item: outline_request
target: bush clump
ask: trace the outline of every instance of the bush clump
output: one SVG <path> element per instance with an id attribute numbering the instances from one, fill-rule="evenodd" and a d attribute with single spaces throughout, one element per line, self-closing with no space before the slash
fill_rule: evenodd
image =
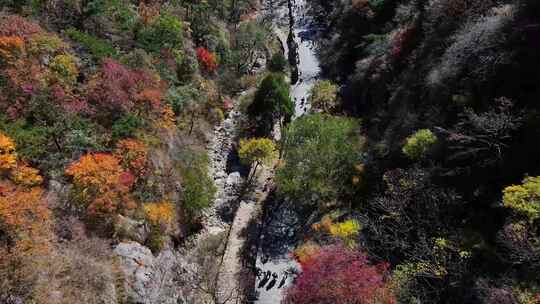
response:
<path id="1" fill-rule="evenodd" d="M 98 38 L 92 35 L 72 28 L 67 30 L 66 33 L 72 40 L 80 44 L 97 60 L 109 57 L 117 57 L 118 54 L 116 49 L 110 44 L 106 41 Z"/>
<path id="2" fill-rule="evenodd" d="M 273 55 L 268 62 L 267 65 L 268 70 L 272 72 L 285 72 L 288 62 L 284 55 L 280 52 L 278 52 Z"/>
<path id="3" fill-rule="evenodd" d="M 57 79 L 63 84 L 68 85 L 72 85 L 76 83 L 77 77 L 79 73 L 76 63 L 76 59 L 74 56 L 67 54 L 62 54 L 53 58 L 49 66 L 54 73 Z"/>
<path id="4" fill-rule="evenodd" d="M 209 160 L 207 155 L 203 153 L 198 153 L 194 151 L 189 151 L 190 157 L 180 169 L 182 176 L 182 192 L 181 196 L 183 209 L 190 215 L 198 215 L 201 211 L 209 206 L 214 198 L 216 188 L 208 171 L 208 164 Z"/>
<path id="5" fill-rule="evenodd" d="M 505 206 L 510 208 L 520 214 L 526 216 L 530 221 L 540 218 L 540 176 L 535 177 L 526 177 L 521 185 L 514 185 L 506 187 L 503 191 L 503 201 Z"/>
<path id="6" fill-rule="evenodd" d="M 428 153 L 433 145 L 437 143 L 437 139 L 436 135 L 432 133 L 429 129 L 421 129 L 406 139 L 406 143 L 402 149 L 403 153 L 409 157 L 410 159 L 417 160 L 424 158 Z"/>
<path id="7" fill-rule="evenodd" d="M 265 136 L 269 135 L 277 121 L 282 119 L 286 123 L 290 120 L 294 110 L 294 103 L 290 96 L 290 86 L 285 80 L 283 74 L 277 73 L 272 73 L 265 77 L 255 94 L 253 101 L 247 109 L 247 113 L 255 123 L 256 135 Z"/>
<path id="8" fill-rule="evenodd" d="M 183 37 L 183 27 L 181 22 L 177 17 L 166 13 L 161 15 L 150 23 L 141 28 L 137 35 L 137 39 L 141 47 L 147 51 L 158 52 L 163 48 L 176 49 L 182 47 Z"/>
<path id="9" fill-rule="evenodd" d="M 287 134 L 282 144 L 283 153 L 285 157 L 285 164 L 279 168 L 276 174 L 276 183 L 280 192 L 292 198 L 297 202 L 303 204 L 322 204 L 334 200 L 339 196 L 348 193 L 351 189 L 349 182 L 356 173 L 354 167 L 360 163 L 362 146 L 361 141 L 357 134 L 359 123 L 353 119 L 317 113 L 300 117 L 290 124 L 284 133 Z"/>
<path id="10" fill-rule="evenodd" d="M 336 107 L 336 102 L 338 90 L 338 86 L 332 82 L 328 80 L 320 80 L 311 88 L 309 100 L 313 108 L 319 109 L 325 112 L 329 112 Z"/>
<path id="11" fill-rule="evenodd" d="M 122 116 L 117 120 L 116 120 L 112 126 L 112 135 L 113 139 L 119 139 L 123 138 L 132 137 L 138 129 L 142 127 L 143 121 L 141 117 L 129 113 Z"/>

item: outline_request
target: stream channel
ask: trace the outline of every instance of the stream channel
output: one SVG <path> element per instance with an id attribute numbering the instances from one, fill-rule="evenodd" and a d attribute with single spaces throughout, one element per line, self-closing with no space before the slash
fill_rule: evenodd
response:
<path id="1" fill-rule="evenodd" d="M 298 218 L 293 210 L 274 200 L 270 197 L 265 204 L 262 219 L 262 230 L 258 248 L 256 264 L 257 276 L 255 288 L 259 298 L 253 303 L 264 304 L 279 304 L 283 298 L 285 289 L 293 280 L 295 271 L 299 266 L 291 256 L 291 252 L 298 243 L 297 234 L 299 227 Z M 310 27 L 309 17 L 306 0 L 289 0 L 277 10 L 276 32 L 281 40 L 286 39 L 280 29 L 284 28 L 289 30 L 288 46 L 289 50 L 289 62 L 296 62 L 296 67 L 293 66 L 291 78 L 293 82 L 297 77 L 297 82 L 291 84 L 291 93 L 295 103 L 295 113 L 294 118 L 301 116 L 309 109 L 307 99 L 309 91 L 316 81 L 320 71 L 318 60 L 315 55 L 313 36 L 313 31 Z"/>

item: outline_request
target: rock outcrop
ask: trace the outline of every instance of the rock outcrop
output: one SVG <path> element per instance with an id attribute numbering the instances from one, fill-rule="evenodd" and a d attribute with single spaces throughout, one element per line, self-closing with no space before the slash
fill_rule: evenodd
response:
<path id="1" fill-rule="evenodd" d="M 169 249 L 164 249 L 156 258 L 149 249 L 136 242 L 127 242 L 117 245 L 114 251 L 120 258 L 120 267 L 124 274 L 125 279 L 124 288 L 128 303 L 143 304 L 174 304 L 181 303 L 180 299 L 182 298 L 178 287 L 177 280 L 183 268 L 182 259 L 173 251 Z"/>

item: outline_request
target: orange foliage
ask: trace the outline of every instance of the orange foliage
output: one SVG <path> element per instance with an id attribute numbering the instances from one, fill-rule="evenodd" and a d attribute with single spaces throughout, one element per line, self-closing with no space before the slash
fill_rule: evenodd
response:
<path id="1" fill-rule="evenodd" d="M 2 171 L 9 170 L 13 169 L 16 165 L 17 159 L 17 155 L 15 151 L 15 144 L 11 138 L 0 132 L 0 172 Z"/>
<path id="2" fill-rule="evenodd" d="M 295 259 L 302 265 L 305 265 L 310 259 L 314 258 L 321 249 L 321 247 L 317 244 L 313 242 L 308 241 L 299 247 L 295 249 L 293 254 Z"/>
<path id="3" fill-rule="evenodd" d="M 162 110 L 161 117 L 156 121 L 155 126 L 156 128 L 161 129 L 167 129 L 165 130 L 172 129 L 176 124 L 175 113 L 170 105 L 165 105 Z"/>
<path id="4" fill-rule="evenodd" d="M 124 171 L 118 158 L 110 154 L 104 153 L 97 153 L 83 155 L 78 161 L 71 164 L 66 170 L 66 174 L 72 177 L 75 185 L 80 195 L 80 201 L 87 206 L 88 213 L 92 216 L 105 217 L 124 212 L 134 208 L 135 204 L 130 195 L 130 191 L 135 179 L 131 173 Z"/>
<path id="5" fill-rule="evenodd" d="M 66 174 L 73 177 L 76 185 L 81 186 L 88 189 L 95 188 L 101 189 L 114 184 L 118 181 L 119 176 L 122 172 L 119 159 L 107 153 L 96 153 L 94 154 L 87 154 L 83 156 L 76 162 L 71 164 L 66 171 Z"/>
<path id="6" fill-rule="evenodd" d="M 144 205 L 144 210 L 146 214 L 147 219 L 152 225 L 166 227 L 170 226 L 174 218 L 175 214 L 175 209 L 173 204 L 169 202 L 163 202 L 159 203 L 149 203 Z"/>
<path id="7" fill-rule="evenodd" d="M 0 57 L 4 63 L 9 65 L 13 64 L 20 55 L 24 52 L 25 46 L 24 42 L 21 38 L 12 36 L 2 36 L 0 39 Z"/>
<path id="8" fill-rule="evenodd" d="M 43 198 L 43 189 L 39 187 L 29 187 L 38 185 L 43 181 L 37 170 L 29 167 L 25 163 L 16 167 L 12 168 L 11 175 L 13 181 L 5 179 L 0 179 L 0 235 L 5 235 L 4 240 L 8 246 L 12 248 L 11 251 L 21 255 L 45 250 L 47 249 L 48 239 L 50 212 Z"/>
<path id="9" fill-rule="evenodd" d="M 316 231 L 330 231 L 331 227 L 332 227 L 333 223 L 332 219 L 328 216 L 324 216 L 320 222 L 312 224 L 312 229 L 314 229 Z"/>
<path id="10" fill-rule="evenodd" d="M 359 185 L 363 181 L 363 177 L 365 174 L 365 168 L 364 164 L 357 164 L 355 167 L 355 171 L 358 173 L 352 177 L 352 181 L 353 185 Z"/>
<path id="11" fill-rule="evenodd" d="M 116 146 L 115 155 L 121 159 L 121 164 L 125 170 L 128 170 L 138 177 L 143 176 L 146 172 L 147 153 L 147 149 L 146 145 L 142 142 L 134 139 L 123 139 L 118 142 Z"/>
<path id="12" fill-rule="evenodd" d="M 26 186 L 36 186 L 42 183 L 43 179 L 39 174 L 39 171 L 36 169 L 31 167 L 24 163 L 21 163 L 11 170 L 10 177 L 12 181 L 19 185 Z"/>
<path id="13" fill-rule="evenodd" d="M 7 171 L 5 176 L 9 176 L 11 180 L 0 177 L 0 236 L 0 240 L 7 243 L 0 245 L 9 246 L 11 251 L 20 255 L 45 250 L 48 240 L 47 236 L 50 213 L 43 199 L 43 188 L 31 186 L 37 186 L 42 183 L 42 177 L 38 174 L 38 170 L 34 169 L 23 163 L 17 165 L 17 155 L 15 151 L 15 144 L 9 137 L 0 132 L 0 171 Z M 4 263 L 0 255 L 0 265 Z"/>
<path id="14" fill-rule="evenodd" d="M 46 227 L 50 216 L 50 213 L 43 198 L 43 190 L 38 187 L 27 189 L 21 188 L 14 185 L 8 181 L 0 182 L 0 231 L 8 234 L 9 238 L 15 240 L 15 246 L 24 251 L 31 250 L 43 250 L 42 246 L 44 241 L 44 227 Z"/>
<path id="15" fill-rule="evenodd" d="M 11 138 L 0 132 L 0 172 L 5 171 L 10 178 L 15 184 L 25 186 L 36 186 L 42 183 L 43 179 L 39 174 L 39 171 L 29 166 L 25 163 L 17 163 L 17 155 L 15 149 L 15 144 Z"/>

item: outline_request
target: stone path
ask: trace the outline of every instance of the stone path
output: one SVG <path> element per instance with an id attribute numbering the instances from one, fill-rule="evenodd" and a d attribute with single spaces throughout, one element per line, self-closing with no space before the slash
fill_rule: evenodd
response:
<path id="1" fill-rule="evenodd" d="M 242 302 L 243 291 L 241 290 L 243 277 L 243 267 L 241 254 L 246 240 L 243 234 L 252 219 L 258 215 L 263 202 L 265 201 L 269 193 L 270 186 L 265 183 L 270 182 L 273 176 L 273 163 L 270 167 L 263 166 L 254 183 L 254 190 L 243 200 L 242 200 L 237 211 L 230 231 L 225 253 L 223 257 L 218 283 L 219 297 L 221 303 L 232 303 L 237 304 Z"/>

